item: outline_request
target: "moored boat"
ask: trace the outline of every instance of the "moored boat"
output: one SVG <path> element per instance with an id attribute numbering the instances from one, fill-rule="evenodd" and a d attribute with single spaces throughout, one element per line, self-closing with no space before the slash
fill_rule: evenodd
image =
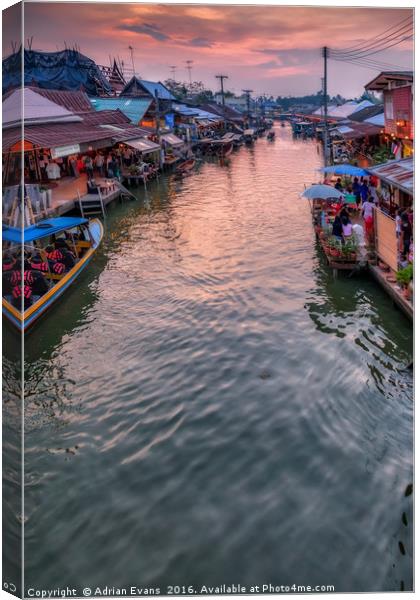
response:
<path id="1" fill-rule="evenodd" d="M 19 331 L 26 331 L 41 315 L 45 313 L 76 279 L 88 264 L 96 251 L 103 237 L 103 225 L 99 219 L 88 219 L 77 217 L 60 217 L 43 220 L 23 230 L 3 225 L 3 296 L 2 300 L 3 314 Z M 41 283 L 42 292 L 35 295 L 31 287 L 36 282 Z M 24 261 L 22 265 L 22 250 Z"/>
<path id="2" fill-rule="evenodd" d="M 255 130 L 253 129 L 248 129 L 244 131 L 244 140 L 246 144 L 250 144 L 254 142 L 256 135 Z"/>
<path id="3" fill-rule="evenodd" d="M 190 159 L 186 161 L 185 161 L 178 166 L 175 170 L 175 174 L 182 175 L 190 171 L 194 168 L 196 162 L 195 159 Z"/>

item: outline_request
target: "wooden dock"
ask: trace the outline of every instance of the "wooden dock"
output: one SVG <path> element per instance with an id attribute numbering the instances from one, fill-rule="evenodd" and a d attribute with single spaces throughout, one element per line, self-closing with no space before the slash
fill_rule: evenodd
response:
<path id="1" fill-rule="evenodd" d="M 369 264 L 369 271 L 377 282 L 381 285 L 386 292 L 391 298 L 394 304 L 400 308 L 409 319 L 413 320 L 413 303 L 405 297 L 397 284 L 387 280 L 387 276 L 389 276 L 389 272 L 384 272 L 377 266 Z"/>

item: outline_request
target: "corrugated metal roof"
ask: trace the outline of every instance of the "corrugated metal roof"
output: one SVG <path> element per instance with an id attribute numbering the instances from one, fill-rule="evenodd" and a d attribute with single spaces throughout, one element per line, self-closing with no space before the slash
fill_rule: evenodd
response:
<path id="1" fill-rule="evenodd" d="M 154 98 L 158 98 L 164 100 L 175 100 L 175 98 L 169 90 L 160 82 L 154 82 L 140 79 L 134 76 L 126 85 L 121 92 L 120 97 L 129 97 L 133 96 L 140 95 L 139 90 L 133 89 L 131 88 L 143 88 L 144 92 L 150 94 Z"/>
<path id="2" fill-rule="evenodd" d="M 183 104 L 173 104 L 172 107 L 173 111 L 184 116 L 193 116 L 198 114 L 197 110 L 193 108 Z"/>
<path id="3" fill-rule="evenodd" d="M 90 106 L 96 111 L 111 110 L 119 110 L 126 115 L 131 122 L 137 124 L 143 117 L 149 108 L 152 102 L 152 99 L 146 98 L 125 97 L 111 98 L 94 98 L 90 97 Z"/>
<path id="4" fill-rule="evenodd" d="M 357 123 L 349 121 L 345 123 L 347 125 L 342 125 L 333 129 L 340 132 L 342 138 L 347 139 L 356 139 L 368 136 L 378 135 L 380 133 L 381 127 L 379 126 L 367 123 Z"/>
<path id="5" fill-rule="evenodd" d="M 171 145 L 175 146 L 184 144 L 184 141 L 175 135 L 171 133 L 161 135 L 161 139 Z"/>
<path id="6" fill-rule="evenodd" d="M 3 119 L 3 128 L 7 127 L 13 127 L 21 123 L 22 119 L 22 105 L 24 110 L 23 114 L 26 125 L 31 122 L 47 122 L 79 121 L 82 119 L 65 108 L 40 95 L 29 88 L 18 88 L 9 96 L 4 100 L 2 105 Z"/>
<path id="7" fill-rule="evenodd" d="M 396 187 L 409 194 L 413 194 L 414 172 L 414 162 L 413 158 L 408 158 L 397 161 L 393 160 L 372 167 L 366 168 L 367 171 L 375 175 L 380 179 Z"/>
<path id="8" fill-rule="evenodd" d="M 28 87 L 36 93 L 59 105 L 72 112 L 77 113 L 93 111 L 86 92 L 81 91 L 66 91 L 45 89 L 36 87 Z"/>
<path id="9" fill-rule="evenodd" d="M 353 121 L 359 122 L 363 122 L 383 112 L 383 107 L 382 103 L 377 105 L 373 105 L 365 107 L 354 112 L 349 115 L 349 119 Z"/>
<path id="10" fill-rule="evenodd" d="M 358 112 L 365 108 L 373 105 L 373 103 L 366 100 L 359 103 L 355 101 L 350 101 L 338 106 L 336 105 L 329 105 L 327 108 L 327 114 L 329 117 L 342 118 L 350 118 L 351 114 Z M 312 114 L 317 115 L 323 115 L 324 111 L 323 106 L 312 113 Z"/>
<path id="11" fill-rule="evenodd" d="M 140 80 L 140 82 L 149 92 L 153 97 L 157 97 L 161 99 L 175 100 L 175 98 L 169 90 L 160 82 L 155 82 L 144 80 Z"/>
<path id="12" fill-rule="evenodd" d="M 382 128 L 385 126 L 385 121 L 384 112 L 381 112 L 381 113 L 374 116 L 370 118 L 364 120 L 365 123 L 367 123 L 378 126 Z"/>
<path id="13" fill-rule="evenodd" d="M 120 142 L 130 139 L 141 137 L 145 137 L 150 134 L 143 129 L 127 123 L 92 125 L 81 123 L 60 123 L 37 125 L 25 127 L 25 140 L 40 148 L 50 148 L 70 144 L 78 144 L 89 143 L 97 141 L 108 140 L 113 143 Z M 3 141 L 2 143 L 3 151 L 7 151 L 15 144 L 21 140 L 21 127 L 17 127 L 3 131 Z"/>
<path id="14" fill-rule="evenodd" d="M 413 71 L 383 71 L 367 84 L 365 86 L 365 90 L 370 90 L 379 91 L 385 89 L 388 85 L 389 82 L 396 81 L 402 81 L 413 82 Z"/>
<path id="15" fill-rule="evenodd" d="M 93 111 L 89 113 L 85 113 L 81 115 L 84 122 L 90 125 L 118 124 L 125 124 L 130 123 L 129 118 L 119 110 L 101 110 L 97 112 Z"/>

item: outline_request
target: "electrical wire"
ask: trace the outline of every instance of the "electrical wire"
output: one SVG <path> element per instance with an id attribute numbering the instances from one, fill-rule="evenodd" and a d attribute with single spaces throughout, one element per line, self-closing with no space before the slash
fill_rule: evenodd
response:
<path id="1" fill-rule="evenodd" d="M 331 49 L 332 52 L 338 52 L 344 54 L 350 54 L 354 52 L 358 51 L 362 49 L 367 45 L 374 43 L 376 44 L 380 41 L 385 39 L 403 29 L 408 26 L 412 26 L 413 23 L 411 15 L 398 23 L 392 26 L 385 30 L 381 33 L 366 41 L 361 44 L 356 44 L 352 46 L 342 49 L 336 49 L 338 50 Z M 410 23 L 406 23 L 404 22 L 410 20 Z M 390 33 L 391 30 L 395 30 Z M 388 35 L 384 34 L 388 33 Z M 402 26 L 403 23 L 405 24 Z"/>
<path id="2" fill-rule="evenodd" d="M 405 68 L 398 65 L 391 63 L 368 58 L 352 59 L 340 59 L 331 57 L 333 58 L 330 59 L 339 62 L 348 62 L 352 60 L 357 60 L 360 62 L 383 69 L 397 69 L 402 70 Z"/>
<path id="3" fill-rule="evenodd" d="M 399 33 L 393 36 L 389 36 L 387 40 L 384 44 L 380 43 L 379 45 L 375 44 L 365 48 L 365 49 L 357 51 L 350 53 L 345 53 L 338 51 L 334 51 L 332 50 L 327 53 L 332 57 L 343 58 L 357 58 L 371 55 L 372 54 L 380 52 L 388 48 L 398 44 L 407 39 L 411 39 L 412 35 L 406 35 L 412 32 L 412 27 L 410 26 Z"/>
<path id="4" fill-rule="evenodd" d="M 348 61 L 344 61 L 348 64 L 350 64 L 372 70 L 377 72 L 383 70 L 383 68 L 378 66 L 372 65 L 365 63 L 359 62 L 355 60 L 350 60 Z M 403 70 L 400 66 L 398 70 Z"/>

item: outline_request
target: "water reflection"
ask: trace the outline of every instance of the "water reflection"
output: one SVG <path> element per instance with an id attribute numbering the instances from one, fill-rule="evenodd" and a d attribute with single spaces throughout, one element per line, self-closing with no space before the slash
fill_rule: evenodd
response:
<path id="1" fill-rule="evenodd" d="M 34 332 L 33 342 L 39 349 L 27 349 L 28 405 L 27 468 L 28 479 L 27 566 L 28 585 L 124 585 L 141 577 L 141 584 L 220 584 L 238 580 L 245 584 L 332 583 L 338 591 L 399 589 L 401 579 L 409 586 L 407 566 L 397 561 L 391 579 L 393 552 L 401 539 L 408 557 L 409 541 L 399 533 L 395 546 L 396 515 L 410 510 L 394 499 L 412 477 L 412 376 L 401 368 L 411 358 L 411 327 L 369 279 L 332 279 L 316 254 L 309 210 L 297 195 L 305 183 L 310 183 L 321 159 L 313 142 L 292 140 L 289 129 L 278 127 L 275 143 L 269 144 L 263 139 L 232 154 L 228 167 L 204 160 L 194 174 L 180 182 L 166 176 L 137 193 L 141 202 L 118 205 L 108 215 L 106 239 L 85 282 L 57 314 L 47 317 L 53 333 Z M 66 323 L 64 316 L 70 307 L 74 314 Z"/>

